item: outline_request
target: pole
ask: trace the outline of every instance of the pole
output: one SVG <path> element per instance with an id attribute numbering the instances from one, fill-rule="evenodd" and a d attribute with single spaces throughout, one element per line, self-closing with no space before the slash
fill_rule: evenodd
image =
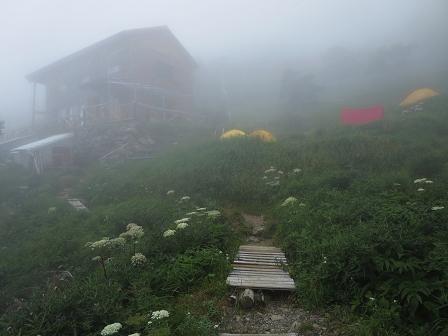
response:
<path id="1" fill-rule="evenodd" d="M 34 130 L 36 119 L 36 84 L 37 83 L 33 82 L 32 91 L 32 127 Z"/>

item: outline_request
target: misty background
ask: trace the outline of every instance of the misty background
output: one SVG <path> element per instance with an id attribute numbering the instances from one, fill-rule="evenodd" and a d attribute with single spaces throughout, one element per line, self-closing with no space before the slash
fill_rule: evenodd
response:
<path id="1" fill-rule="evenodd" d="M 354 104 L 397 103 L 397 96 L 417 87 L 428 86 L 444 91 L 448 70 L 448 2 L 444 0 L 351 0 L 274 0 L 180 1 L 97 0 L 93 1 L 17 0 L 2 2 L 0 11 L 2 56 L 0 60 L 0 120 L 6 120 L 6 128 L 26 127 L 31 121 L 31 85 L 24 79 L 25 75 L 84 47 L 126 29 L 164 25 L 169 27 L 198 63 L 197 80 L 197 96 L 198 108 L 211 113 L 225 113 L 232 119 L 252 112 L 262 116 L 278 114 L 280 110 L 287 113 L 311 113 L 325 105 L 338 106 Z"/>

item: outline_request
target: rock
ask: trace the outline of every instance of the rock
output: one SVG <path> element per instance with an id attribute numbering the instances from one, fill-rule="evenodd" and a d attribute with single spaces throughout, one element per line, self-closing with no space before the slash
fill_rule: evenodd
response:
<path id="1" fill-rule="evenodd" d="M 254 227 L 252 233 L 254 235 L 258 235 L 264 232 L 264 227 Z"/>
<path id="2" fill-rule="evenodd" d="M 249 242 L 257 243 L 261 240 L 260 239 L 254 236 L 249 236 L 247 240 Z"/>
<path id="3" fill-rule="evenodd" d="M 294 321 L 291 326 L 289 331 L 292 332 L 298 332 L 300 330 L 302 323 L 298 321 Z"/>
<path id="4" fill-rule="evenodd" d="M 241 293 L 239 302 L 242 308 L 247 309 L 252 308 L 254 305 L 255 301 L 254 296 L 255 296 L 253 290 L 249 289 L 246 289 Z"/>
<path id="5" fill-rule="evenodd" d="M 282 315 L 278 315 L 274 314 L 270 316 L 270 318 L 272 321 L 276 321 L 283 320 L 284 318 Z"/>

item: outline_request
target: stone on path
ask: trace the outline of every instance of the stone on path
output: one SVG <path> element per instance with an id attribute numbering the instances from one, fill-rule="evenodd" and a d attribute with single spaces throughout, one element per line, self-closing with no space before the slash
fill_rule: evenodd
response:
<path id="1" fill-rule="evenodd" d="M 255 295 L 253 290 L 249 289 L 245 289 L 241 294 L 240 296 L 239 303 L 240 304 L 242 308 L 247 309 L 251 308 L 254 306 L 255 300 Z"/>

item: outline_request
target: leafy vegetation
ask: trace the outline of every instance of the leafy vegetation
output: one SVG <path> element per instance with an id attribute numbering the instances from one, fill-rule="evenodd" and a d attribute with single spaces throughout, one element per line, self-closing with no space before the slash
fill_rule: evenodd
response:
<path id="1" fill-rule="evenodd" d="M 448 333 L 448 231 L 446 225 L 448 218 L 448 148 L 448 102 L 441 97 L 425 103 L 424 112 L 409 114 L 392 111 L 385 122 L 357 128 L 321 128 L 305 134 L 277 134 L 278 143 L 263 143 L 252 139 L 208 140 L 167 152 L 156 160 L 126 163 L 112 167 L 96 167 L 84 172 L 73 172 L 73 177 L 82 177 L 73 192 L 83 197 L 90 208 L 89 213 L 77 213 L 55 196 L 62 177 L 49 176 L 38 179 L 11 167 L 2 167 L 0 265 L 2 314 L 1 325 L 13 335 L 97 335 L 107 325 L 120 321 L 122 335 L 139 332 L 145 335 L 213 335 L 220 320 L 221 302 L 226 294 L 225 277 L 229 269 L 229 262 L 242 234 L 225 210 L 236 207 L 265 214 L 270 218 L 272 234 L 288 255 L 291 271 L 297 283 L 299 301 L 310 308 L 331 311 L 341 331 L 355 335 L 420 335 Z M 107 277 L 94 252 L 84 244 L 106 237 L 119 237 L 131 222 L 143 227 L 144 235 L 137 241 L 127 240 L 123 246 L 101 254 Z M 145 256 L 146 262 L 137 267 L 130 262 L 137 251 Z M 218 209 L 222 215 L 215 217 L 199 212 L 197 208 Z M 151 320 L 151 313 L 167 309 L 169 317 Z M 187 217 L 191 218 L 183 229 L 178 229 L 175 221 Z M 60 281 L 62 272 L 68 271 L 72 277 Z M 172 236 L 163 234 L 169 229 L 177 231 Z M 284 201 L 295 196 L 295 201 Z"/>

